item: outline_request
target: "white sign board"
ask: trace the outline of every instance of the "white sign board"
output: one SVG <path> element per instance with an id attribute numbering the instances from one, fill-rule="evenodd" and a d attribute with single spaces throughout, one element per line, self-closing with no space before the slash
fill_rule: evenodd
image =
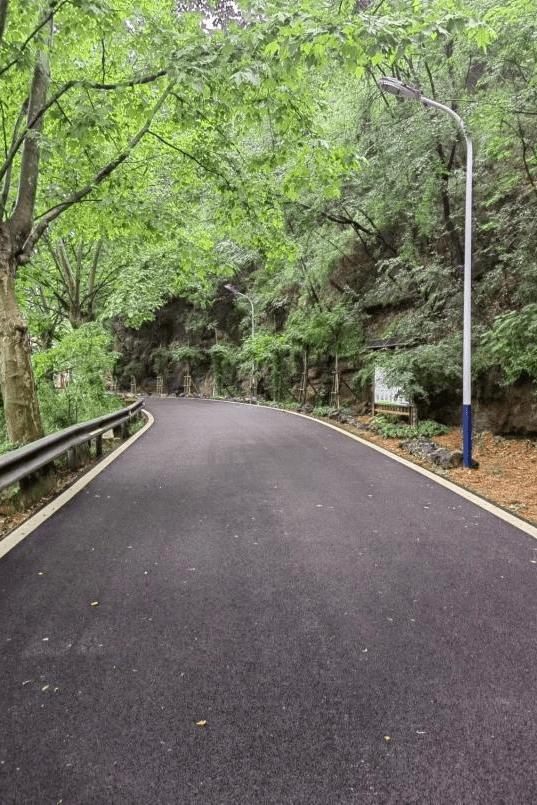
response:
<path id="1" fill-rule="evenodd" d="M 404 398 L 402 390 L 396 387 L 392 387 L 388 386 L 385 380 L 382 369 L 376 367 L 375 372 L 374 397 L 374 403 L 391 402 L 395 404 L 409 406 L 410 402 Z"/>

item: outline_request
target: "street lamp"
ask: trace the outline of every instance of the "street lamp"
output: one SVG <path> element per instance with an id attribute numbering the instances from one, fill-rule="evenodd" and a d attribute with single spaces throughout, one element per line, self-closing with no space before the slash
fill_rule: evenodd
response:
<path id="1" fill-rule="evenodd" d="M 245 298 L 249 301 L 251 308 L 251 335 L 253 340 L 255 333 L 255 321 L 253 300 L 248 295 L 241 292 L 234 286 L 230 284 L 226 284 L 224 287 L 234 296 L 240 296 Z M 250 401 L 252 401 L 253 395 L 255 368 L 255 360 L 252 359 L 251 373 L 250 378 Z"/>
<path id="2" fill-rule="evenodd" d="M 404 83 L 393 77 L 383 77 L 377 82 L 381 88 L 395 95 L 420 102 L 426 106 L 444 111 L 452 117 L 463 134 L 466 144 L 466 176 L 464 276 L 463 317 L 463 393 L 462 416 L 463 440 L 463 465 L 468 468 L 473 468 L 472 453 L 471 383 L 471 316 L 472 244 L 472 193 L 473 171 L 473 148 L 471 139 L 467 132 L 463 121 L 450 107 L 423 96 L 419 89 Z"/>

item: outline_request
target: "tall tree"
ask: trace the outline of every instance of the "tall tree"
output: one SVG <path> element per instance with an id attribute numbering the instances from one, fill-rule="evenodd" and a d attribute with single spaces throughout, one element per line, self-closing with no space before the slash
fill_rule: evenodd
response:
<path id="1" fill-rule="evenodd" d="M 64 319 L 75 329 L 84 323 L 94 321 L 113 289 L 118 272 L 114 259 L 107 259 L 107 249 L 103 237 L 95 242 L 86 242 L 82 237 L 76 238 L 72 235 L 52 239 L 45 235 L 43 240 L 47 248 L 40 249 L 29 264 L 20 269 L 17 285 L 22 308 L 33 335 L 38 337 L 44 350 L 52 345 L 56 328 Z"/>
<path id="2" fill-rule="evenodd" d="M 165 66 L 158 65 L 158 57 L 149 65 L 146 54 L 140 53 L 141 29 L 149 26 L 142 17 L 122 18 L 123 2 L 113 10 L 105 0 L 92 3 L 67 0 L 35 0 L 29 3 L 18 0 L 3 0 L 0 10 L 0 80 L 2 84 L 0 124 L 4 150 L 0 176 L 0 375 L 8 435 L 12 441 L 27 442 L 43 435 L 30 362 L 29 335 L 14 292 L 18 267 L 31 259 L 34 248 L 51 223 L 72 206 L 83 201 L 118 168 L 125 163 L 152 124 L 174 86 Z M 107 99 L 111 93 L 122 97 L 113 107 Z M 127 107 L 134 125 L 128 125 Z M 92 143 L 86 135 L 91 130 L 94 134 Z M 40 187 L 45 173 L 48 185 Z M 50 121 L 48 133 L 44 123 Z"/>

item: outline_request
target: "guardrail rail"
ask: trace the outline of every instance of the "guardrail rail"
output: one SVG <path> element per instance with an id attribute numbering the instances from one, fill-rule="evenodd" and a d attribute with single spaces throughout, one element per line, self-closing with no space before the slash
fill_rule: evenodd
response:
<path id="1" fill-rule="evenodd" d="M 95 439 L 97 456 L 102 455 L 102 437 L 105 432 L 112 429 L 115 435 L 127 435 L 131 421 L 140 416 L 145 400 L 141 399 L 127 407 L 92 420 L 80 423 L 37 440 L 0 457 L 0 491 L 17 483 L 27 488 L 37 481 L 37 473 L 62 455 L 67 454 L 69 467 L 76 470 L 78 464 L 78 447 Z"/>

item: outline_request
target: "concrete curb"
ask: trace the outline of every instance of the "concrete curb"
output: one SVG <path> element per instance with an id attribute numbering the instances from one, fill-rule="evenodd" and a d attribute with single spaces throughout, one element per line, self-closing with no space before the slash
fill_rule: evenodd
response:
<path id="1" fill-rule="evenodd" d="M 10 551 L 78 493 L 117 458 L 152 426 L 154 422 L 154 418 L 147 410 L 143 409 L 144 414 L 149 418 L 144 427 L 132 436 L 98 464 L 82 476 L 67 489 L 48 504 L 29 518 L 0 542 L 0 559 Z"/>

